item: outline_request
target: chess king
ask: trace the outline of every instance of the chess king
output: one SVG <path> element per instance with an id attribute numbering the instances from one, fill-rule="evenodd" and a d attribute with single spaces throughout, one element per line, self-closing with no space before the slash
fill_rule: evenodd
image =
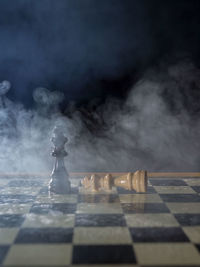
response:
<path id="1" fill-rule="evenodd" d="M 64 164 L 64 157 L 68 156 L 67 155 L 67 152 L 65 150 L 65 144 L 68 140 L 66 136 L 63 134 L 63 130 L 61 126 L 56 126 L 53 131 L 53 135 L 51 139 L 52 143 L 54 144 L 54 148 L 52 152 L 52 156 L 56 158 L 55 161 L 54 167 L 51 175 L 51 179 L 49 185 L 49 191 L 53 193 L 61 194 L 65 194 L 70 193 L 71 185 L 70 186 L 69 176 Z"/>

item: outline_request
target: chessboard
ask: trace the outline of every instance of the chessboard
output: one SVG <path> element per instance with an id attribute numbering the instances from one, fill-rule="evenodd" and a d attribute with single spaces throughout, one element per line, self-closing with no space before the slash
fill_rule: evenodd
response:
<path id="1" fill-rule="evenodd" d="M 200 176 L 185 175 L 177 177 L 161 177 L 157 174 L 151 175 L 148 179 L 147 193 L 138 193 L 115 187 L 110 192 L 102 191 L 96 193 L 90 192 L 80 186 L 81 175 L 72 174 L 70 178 L 72 186 L 71 194 L 61 195 L 49 194 L 48 185 L 50 178 L 46 175 L 14 175 L 1 175 L 0 180 L 0 266 L 22 267 L 41 266 L 53 266 L 57 267 L 66 266 L 107 266 L 136 266 L 185 266 L 189 267 L 200 266 Z"/>

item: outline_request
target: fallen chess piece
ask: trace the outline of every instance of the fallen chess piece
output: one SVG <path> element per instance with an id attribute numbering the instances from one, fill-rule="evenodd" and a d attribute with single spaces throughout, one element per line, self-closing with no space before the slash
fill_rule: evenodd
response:
<path id="1" fill-rule="evenodd" d="M 92 174 L 90 178 L 88 177 L 84 177 L 81 182 L 81 183 L 85 188 L 95 192 L 102 190 L 111 190 L 113 186 L 121 187 L 127 190 L 135 190 L 136 192 L 140 192 L 142 193 L 147 191 L 147 171 L 143 170 L 139 170 L 137 171 L 131 174 L 131 172 L 127 174 L 114 178 L 111 174 L 107 174 L 105 177 L 101 177 L 96 174 Z"/>
<path id="2" fill-rule="evenodd" d="M 113 185 L 113 178 L 111 174 L 108 174 L 104 177 L 100 177 L 96 174 L 92 174 L 90 178 L 88 177 L 84 177 L 81 182 L 81 183 L 86 189 L 90 189 L 92 191 L 98 191 L 102 189 L 109 190 L 111 190 Z"/>

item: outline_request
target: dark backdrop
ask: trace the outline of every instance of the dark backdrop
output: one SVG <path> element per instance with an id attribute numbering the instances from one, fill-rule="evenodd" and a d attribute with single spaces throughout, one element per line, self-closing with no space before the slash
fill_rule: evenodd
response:
<path id="1" fill-rule="evenodd" d="M 111 0 L 0 0 L 0 80 L 8 79 L 12 84 L 12 89 L 9 93 L 9 97 L 15 101 L 21 102 L 27 107 L 31 107 L 33 102 L 32 93 L 35 87 L 42 86 L 52 90 L 62 90 L 65 94 L 65 105 L 72 100 L 78 103 L 84 103 L 94 98 L 99 98 L 101 102 L 108 96 L 124 97 L 132 84 L 142 76 L 146 69 L 157 64 L 164 56 L 175 62 L 182 53 L 190 57 L 198 67 L 200 60 L 200 1 L 194 0 Z"/>

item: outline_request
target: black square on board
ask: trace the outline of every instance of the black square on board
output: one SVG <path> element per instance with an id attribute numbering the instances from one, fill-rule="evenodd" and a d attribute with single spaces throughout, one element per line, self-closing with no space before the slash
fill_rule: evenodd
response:
<path id="1" fill-rule="evenodd" d="M 68 243 L 72 242 L 73 230 L 73 228 L 21 228 L 16 238 L 15 243 L 41 243 Z"/>
<path id="2" fill-rule="evenodd" d="M 117 190 L 118 194 L 147 194 L 145 193 L 151 194 L 155 194 L 157 193 L 153 187 L 154 186 L 148 186 L 147 188 L 147 192 L 143 193 L 139 193 L 134 190 L 127 190 L 123 188 L 119 187 L 117 187 Z"/>
<path id="3" fill-rule="evenodd" d="M 181 179 L 165 179 L 161 178 L 159 179 L 152 179 L 150 178 L 149 180 L 152 185 L 155 186 L 188 186 L 186 182 Z"/>
<path id="4" fill-rule="evenodd" d="M 119 203 L 120 201 L 119 196 L 116 194 L 80 194 L 78 197 L 78 202 L 81 203 Z"/>
<path id="5" fill-rule="evenodd" d="M 58 211 L 64 214 L 74 214 L 76 211 L 77 204 L 75 203 L 56 203 L 52 204 L 52 210 L 54 211 Z"/>
<path id="6" fill-rule="evenodd" d="M 124 213 L 129 214 L 134 213 L 132 214 L 139 213 L 171 213 L 165 204 L 166 203 L 145 203 L 139 202 L 141 203 L 122 203 L 121 205 Z"/>
<path id="7" fill-rule="evenodd" d="M 0 246 L 0 264 L 4 262 L 3 261 L 9 249 L 9 246 L 1 245 Z"/>
<path id="8" fill-rule="evenodd" d="M 191 186 L 191 187 L 195 192 L 200 193 L 200 186 Z"/>
<path id="9" fill-rule="evenodd" d="M 180 224 L 180 225 L 185 226 L 196 226 L 200 225 L 200 214 L 174 214 L 174 215 L 176 219 Z"/>
<path id="10" fill-rule="evenodd" d="M 200 244 L 196 244 L 196 247 L 198 250 L 200 254 Z"/>
<path id="11" fill-rule="evenodd" d="M 188 238 L 180 227 L 147 227 L 145 228 L 130 228 L 130 232 L 133 240 L 133 242 L 189 242 L 189 240 Z"/>
<path id="12" fill-rule="evenodd" d="M 7 228 L 14 227 L 20 227 L 24 221 L 25 218 L 24 215 L 14 214 L 3 214 L 1 215 L 0 216 L 0 227 L 9 227 Z"/>
<path id="13" fill-rule="evenodd" d="M 30 210 L 30 213 L 39 214 L 48 214 L 52 208 L 52 204 L 44 203 L 40 203 L 42 204 L 33 204 Z"/>
<path id="14" fill-rule="evenodd" d="M 136 260 L 132 245 L 113 245 L 85 246 L 80 246 L 75 245 L 73 251 L 73 260 L 72 260 L 74 264 L 115 264 L 136 263 Z"/>
<path id="15" fill-rule="evenodd" d="M 183 202 L 187 203 L 188 202 L 200 202 L 200 195 L 193 193 L 195 194 L 159 194 L 159 195 L 164 202 L 181 202 L 179 203 Z"/>
<path id="16" fill-rule="evenodd" d="M 126 226 L 126 222 L 123 214 L 76 214 L 75 219 L 75 226 L 86 226 L 84 227 L 91 226 L 95 227 L 114 226 Z"/>
<path id="17" fill-rule="evenodd" d="M 74 214 L 76 211 L 76 204 L 72 203 L 52 203 L 54 204 L 43 203 L 39 204 L 37 203 L 32 206 L 30 210 L 30 213 L 41 214 L 48 214 L 49 212 L 53 212 L 55 211 L 60 212 L 64 214 Z"/>

